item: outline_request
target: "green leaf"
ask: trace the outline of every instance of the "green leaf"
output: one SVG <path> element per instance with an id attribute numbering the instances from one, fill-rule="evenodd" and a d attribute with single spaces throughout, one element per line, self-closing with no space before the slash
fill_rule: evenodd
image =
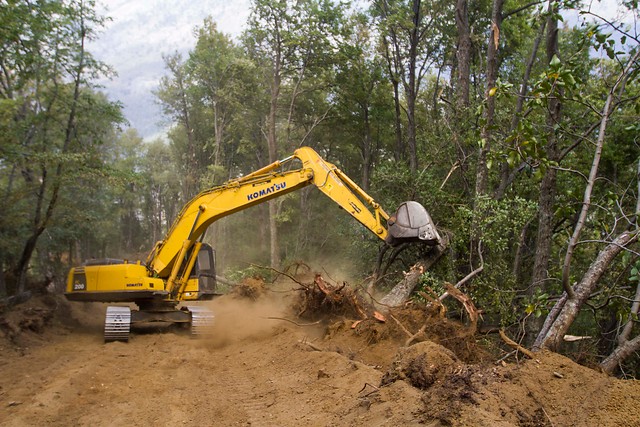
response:
<path id="1" fill-rule="evenodd" d="M 613 49 L 609 47 L 607 48 L 606 49 L 607 55 L 610 59 L 614 59 L 615 55 L 615 53 Z"/>

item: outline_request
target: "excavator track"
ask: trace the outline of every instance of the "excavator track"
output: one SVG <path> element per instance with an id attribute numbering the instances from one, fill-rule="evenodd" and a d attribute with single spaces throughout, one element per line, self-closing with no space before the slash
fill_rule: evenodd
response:
<path id="1" fill-rule="evenodd" d="M 212 334 L 212 329 L 214 322 L 215 317 L 213 311 L 205 307 L 199 306 L 187 306 L 186 308 L 191 314 L 191 335 L 207 335 Z"/>
<path id="2" fill-rule="evenodd" d="M 104 338 L 105 342 L 118 341 L 129 341 L 129 336 L 131 321 L 131 310 L 129 307 L 109 306 L 106 312 L 104 332 Z"/>

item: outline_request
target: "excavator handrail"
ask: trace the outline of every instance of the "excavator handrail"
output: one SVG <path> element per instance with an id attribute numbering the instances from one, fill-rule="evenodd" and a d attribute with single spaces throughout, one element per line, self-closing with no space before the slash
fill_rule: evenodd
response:
<path id="1" fill-rule="evenodd" d="M 313 184 L 321 191 L 382 240 L 387 238 L 387 227 L 382 223 L 390 218 L 377 202 L 337 167 L 321 158 L 314 150 L 308 147 L 300 147 L 289 157 L 272 163 L 249 174 L 204 191 L 187 203 L 180 213 L 163 241 L 157 243 L 147 259 L 147 266 L 155 277 L 168 278 L 167 290 L 173 292 L 181 287 L 188 274 L 184 266 L 191 264 L 191 258 L 196 255 L 191 250 L 196 241 L 202 240 L 207 228 L 215 221 L 225 216 L 283 195 L 308 185 Z M 298 159 L 302 164 L 302 168 L 283 171 L 281 167 Z"/>

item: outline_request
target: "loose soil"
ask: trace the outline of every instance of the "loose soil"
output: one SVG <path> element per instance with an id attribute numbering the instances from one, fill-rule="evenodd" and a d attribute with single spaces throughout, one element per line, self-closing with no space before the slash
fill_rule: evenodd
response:
<path id="1" fill-rule="evenodd" d="M 102 336 L 104 304 L 69 303 L 57 296 L 40 296 L 0 314 L 0 425 L 5 426 L 154 426 L 175 425 L 204 426 L 530 426 L 640 426 L 640 382 L 615 379 L 550 352 L 537 353 L 537 360 L 507 359 L 507 363 L 495 363 L 498 358 L 477 344 L 478 337 L 467 334 L 464 326 L 414 307 L 393 313 L 399 322 L 368 319 L 353 326 L 354 320 L 327 315 L 320 319 L 298 319 L 295 292 L 254 291 L 222 297 L 208 304 L 217 313 L 214 335 L 204 338 L 193 338 L 181 330 L 152 328 L 135 331 L 128 343 L 103 343 Z M 404 348 L 407 337 L 400 325 L 415 332 L 427 321 L 427 339 Z"/>

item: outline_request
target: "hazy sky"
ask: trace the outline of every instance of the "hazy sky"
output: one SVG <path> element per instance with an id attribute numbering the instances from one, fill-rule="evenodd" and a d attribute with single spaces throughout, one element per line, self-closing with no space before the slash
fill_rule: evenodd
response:
<path id="1" fill-rule="evenodd" d="M 98 40 L 89 44 L 89 50 L 100 60 L 113 67 L 119 75 L 110 80 L 101 80 L 104 90 L 112 101 L 120 100 L 124 105 L 124 112 L 132 127 L 136 128 L 143 137 L 152 138 L 162 132 L 164 119 L 152 93 L 157 88 L 160 77 L 166 73 L 161 55 L 181 51 L 184 57 L 195 45 L 194 27 L 201 25 L 207 16 L 212 16 L 221 31 L 236 38 L 243 30 L 249 14 L 250 0 L 102 0 L 99 4 L 99 11 L 104 15 L 112 18 L 100 35 Z"/>
<path id="2" fill-rule="evenodd" d="M 219 30 L 236 38 L 244 28 L 249 14 L 250 0 L 99 0 L 99 12 L 112 18 L 98 40 L 89 45 L 89 50 L 99 59 L 113 67 L 119 76 L 101 82 L 110 99 L 121 101 L 124 105 L 124 113 L 132 126 L 147 140 L 161 135 L 166 124 L 161 123 L 164 118 L 152 92 L 158 85 L 159 79 L 166 73 L 161 55 L 181 51 L 184 57 L 195 45 L 194 27 L 202 25 L 205 17 L 212 16 Z M 612 18 L 616 16 L 616 0 L 589 0 L 584 3 L 591 6 L 593 12 Z M 576 23 L 577 14 L 567 19 Z"/>

